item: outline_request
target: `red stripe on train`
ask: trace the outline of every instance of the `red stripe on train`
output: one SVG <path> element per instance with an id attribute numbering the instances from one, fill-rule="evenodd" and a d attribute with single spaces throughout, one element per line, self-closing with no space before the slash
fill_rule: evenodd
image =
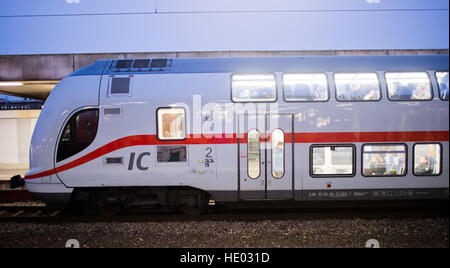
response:
<path id="1" fill-rule="evenodd" d="M 449 141 L 449 131 L 416 131 L 414 132 L 346 132 L 324 133 L 294 133 L 294 143 L 336 143 L 381 142 L 422 142 Z M 31 175 L 25 177 L 25 179 L 34 179 L 39 178 L 68 170 L 84 164 L 109 153 L 126 147 L 148 145 L 191 145 L 214 144 L 238 144 L 238 137 L 233 134 L 220 137 L 209 136 L 190 137 L 184 140 L 178 141 L 159 141 L 155 135 L 142 135 L 125 137 L 109 143 L 84 156 L 64 165 L 58 167 L 47 171 Z M 292 141 L 292 133 L 286 133 L 285 139 L 288 144 Z M 242 143 L 246 143 L 247 139 L 247 135 L 245 134 L 240 137 Z M 261 142 L 265 141 L 264 135 L 261 135 Z M 270 134 L 266 137 L 270 140 Z"/>

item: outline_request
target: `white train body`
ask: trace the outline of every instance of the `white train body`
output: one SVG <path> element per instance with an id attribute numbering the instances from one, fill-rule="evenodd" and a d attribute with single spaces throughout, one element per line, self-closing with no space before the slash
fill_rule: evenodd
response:
<path id="1" fill-rule="evenodd" d="M 448 56 L 378 56 L 370 57 L 245 58 L 217 59 L 180 59 L 144 61 L 123 61 L 111 60 L 99 61 L 62 80 L 51 93 L 44 106 L 33 135 L 30 154 L 30 169 L 25 178 L 27 189 L 43 200 L 66 202 L 77 189 L 154 189 L 161 203 L 166 203 L 168 191 L 176 189 L 195 189 L 204 192 L 217 201 L 270 200 L 312 200 L 448 198 L 449 176 L 449 104 L 444 92 L 448 86 Z M 427 74 L 431 96 L 420 99 L 394 99 L 388 88 L 390 73 Z M 370 74 L 379 81 L 377 96 L 345 101 L 337 92 L 338 74 Z M 286 92 L 290 73 L 296 79 L 303 74 L 315 74 L 325 77 L 326 89 L 325 95 L 291 101 Z M 419 151 L 425 154 L 432 171 L 421 172 Z M 274 130 L 284 138 L 278 138 L 282 154 L 275 155 L 276 145 L 271 143 Z M 251 85 L 265 89 L 275 88 L 274 92 L 267 91 L 260 96 L 253 95 Z M 77 139 L 90 142 L 80 147 L 71 143 L 77 130 Z M 447 82 L 440 81 L 437 73 L 447 75 Z M 92 118 L 98 112 L 98 128 Z M 259 144 L 252 141 L 257 135 L 261 136 Z M 174 138 L 168 141 L 162 137 L 167 134 Z M 251 88 L 239 92 L 238 87 Z M 158 133 L 158 119 L 162 121 Z M 75 118 L 77 112 L 83 115 Z M 376 150 L 384 151 L 375 155 Z"/>

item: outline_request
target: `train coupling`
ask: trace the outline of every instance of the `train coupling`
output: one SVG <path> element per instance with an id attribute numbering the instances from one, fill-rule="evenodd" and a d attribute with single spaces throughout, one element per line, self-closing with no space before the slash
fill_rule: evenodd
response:
<path id="1" fill-rule="evenodd" d="M 10 178 L 10 188 L 13 189 L 19 188 L 25 186 L 25 180 L 19 175 L 17 175 Z"/>

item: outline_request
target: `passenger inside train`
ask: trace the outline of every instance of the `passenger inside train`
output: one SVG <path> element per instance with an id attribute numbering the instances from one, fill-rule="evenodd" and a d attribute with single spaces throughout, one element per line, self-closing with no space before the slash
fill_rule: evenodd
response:
<path id="1" fill-rule="evenodd" d="M 335 74 L 336 85 L 337 99 L 340 101 L 375 101 L 380 99 L 380 89 L 377 75 L 374 73 L 363 73 L 359 74 Z"/>

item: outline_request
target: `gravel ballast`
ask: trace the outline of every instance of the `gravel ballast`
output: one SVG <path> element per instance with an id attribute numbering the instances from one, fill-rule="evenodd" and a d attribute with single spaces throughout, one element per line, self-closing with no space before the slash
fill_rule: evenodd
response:
<path id="1" fill-rule="evenodd" d="M 74 223 L 21 223 L 5 222 L 0 224 L 0 247 L 52 247 L 59 248 L 64 247 L 67 240 L 72 239 L 77 239 L 82 247 L 88 248 L 95 247 L 136 247 L 165 248 L 179 247 L 210 248 L 258 248 L 311 247 L 341 247 L 364 248 L 368 239 L 375 239 L 379 241 L 382 248 L 403 247 L 436 247 L 449 248 L 448 236 L 449 224 L 448 218 L 367 219 L 347 219 L 279 220 L 245 221 L 207 221 L 133 222 L 96 222 Z"/>

